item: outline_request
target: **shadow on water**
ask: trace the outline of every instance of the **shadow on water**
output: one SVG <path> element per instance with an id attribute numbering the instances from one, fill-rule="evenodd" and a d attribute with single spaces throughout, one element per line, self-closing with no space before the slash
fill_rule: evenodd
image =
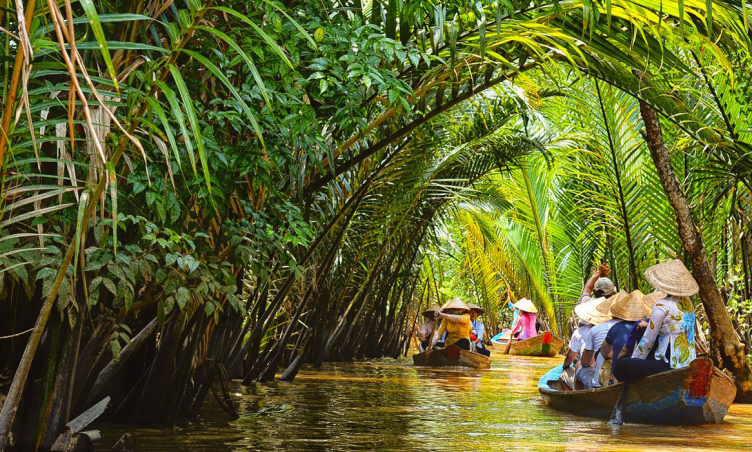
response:
<path id="1" fill-rule="evenodd" d="M 319 369 L 303 368 L 293 383 L 276 382 L 245 387 L 235 384 L 233 389 L 241 419 L 232 421 L 209 400 L 201 418 L 174 428 L 160 429 L 124 429 L 120 426 L 100 425 L 104 438 L 98 450 L 107 450 L 125 430 L 133 432 L 140 452 L 187 450 L 221 452 L 250 451 L 329 451 L 370 450 L 438 451 L 533 450 L 558 451 L 570 450 L 615 451 L 643 450 L 674 451 L 749 450 L 752 436 L 752 405 L 733 405 L 723 425 L 673 427 L 626 424 L 614 433 L 605 421 L 583 418 L 558 412 L 543 405 L 537 391 L 536 380 L 561 359 L 528 358 L 494 355 L 491 370 L 442 369 L 412 367 L 410 359 L 326 364 Z M 265 416 L 251 415 L 261 409 L 282 404 L 292 405 L 293 410 Z"/>

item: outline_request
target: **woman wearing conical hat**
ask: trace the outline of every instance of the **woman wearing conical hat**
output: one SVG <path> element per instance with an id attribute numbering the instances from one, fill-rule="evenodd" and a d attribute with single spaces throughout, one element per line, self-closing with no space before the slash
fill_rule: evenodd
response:
<path id="1" fill-rule="evenodd" d="M 438 318 L 442 319 L 441 326 L 434 336 L 432 342 L 432 347 L 436 344 L 446 331 L 447 335 L 445 342 L 446 346 L 453 345 L 466 350 L 470 351 L 470 341 L 469 337 L 471 329 L 470 308 L 460 298 L 455 297 L 443 306 L 441 310 L 438 314 Z"/>
<path id="2" fill-rule="evenodd" d="M 532 337 L 537 336 L 536 320 L 537 318 L 537 309 L 534 305 L 531 300 L 524 298 L 514 304 L 515 309 L 519 309 L 520 313 L 512 327 L 510 333 L 510 338 L 518 334 L 516 337 L 519 341 L 527 339 Z"/>
<path id="3" fill-rule="evenodd" d="M 656 265 L 647 269 L 644 275 L 646 280 L 656 289 L 666 293 L 666 297 L 657 300 L 654 305 L 644 334 L 635 347 L 631 359 L 620 359 L 614 367 L 613 374 L 617 381 L 633 381 L 662 372 L 688 366 L 696 357 L 694 338 L 695 317 L 692 304 L 688 297 L 699 292 L 699 287 L 689 271 L 681 260 L 676 259 L 671 261 Z"/>
<path id="4" fill-rule="evenodd" d="M 610 308 L 610 314 L 613 318 L 621 320 L 610 328 L 601 346 L 597 359 L 595 378 L 599 379 L 594 387 L 606 386 L 610 384 L 613 367 L 619 359 L 627 356 L 622 354 L 631 333 L 637 322 L 649 316 L 650 312 L 644 303 L 644 295 L 639 290 L 635 290 L 627 296 L 615 302 Z"/>
<path id="5" fill-rule="evenodd" d="M 436 316 L 441 310 L 440 306 L 436 304 L 433 304 L 422 313 L 424 320 L 419 330 L 418 335 L 420 342 L 419 351 L 421 352 L 425 351 L 428 347 L 432 332 L 435 330 Z"/>

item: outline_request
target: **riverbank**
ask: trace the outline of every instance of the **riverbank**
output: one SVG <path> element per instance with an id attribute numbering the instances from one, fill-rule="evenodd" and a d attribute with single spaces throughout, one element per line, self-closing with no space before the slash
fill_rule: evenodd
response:
<path id="1" fill-rule="evenodd" d="M 628 424 L 615 433 L 604 422 L 561 413 L 542 405 L 536 386 L 537 379 L 560 360 L 493 355 L 492 369 L 483 371 L 415 368 L 408 359 L 325 364 L 318 370 L 304 365 L 294 383 L 276 382 L 245 387 L 234 383 L 232 390 L 241 418 L 233 421 L 209 400 L 199 420 L 168 429 L 138 429 L 100 425 L 104 439 L 97 450 L 106 450 L 126 431 L 134 432 L 139 452 L 157 452 L 181 450 L 223 452 L 248 451 L 296 451 L 405 450 L 413 451 L 470 450 L 561 451 L 565 450 L 630 451 L 648 449 L 667 451 L 710 451 L 749 450 L 749 440 L 752 436 L 752 405 L 732 405 L 724 424 L 688 427 L 649 426 Z M 284 404 L 294 408 L 277 414 L 254 416 L 249 413 Z"/>

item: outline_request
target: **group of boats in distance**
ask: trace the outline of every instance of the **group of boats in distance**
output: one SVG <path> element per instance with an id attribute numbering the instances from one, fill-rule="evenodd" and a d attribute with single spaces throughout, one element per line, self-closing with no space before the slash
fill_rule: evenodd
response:
<path id="1" fill-rule="evenodd" d="M 699 356 L 687 367 L 657 374 L 629 384 L 624 407 L 624 421 L 634 423 L 688 425 L 721 423 L 736 395 L 736 389 L 733 379 L 714 366 L 711 359 Z M 539 379 L 538 388 L 545 405 L 563 411 L 582 416 L 609 419 L 623 390 L 624 382 L 602 388 L 579 390 L 564 390 L 559 379 L 562 369 L 561 363 Z M 412 355 L 415 366 L 448 367 L 464 367 L 489 370 L 492 358 L 453 346 L 449 346 Z M 520 356 L 555 357 L 563 347 L 565 341 L 548 331 L 520 342 L 506 336 L 492 342 L 494 352 Z"/>

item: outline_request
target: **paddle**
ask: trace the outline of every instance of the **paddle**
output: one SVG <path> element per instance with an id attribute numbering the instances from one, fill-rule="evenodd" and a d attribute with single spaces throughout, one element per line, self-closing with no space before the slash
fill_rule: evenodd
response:
<path id="1" fill-rule="evenodd" d="M 509 354 L 513 338 L 511 332 L 507 343 L 503 352 L 503 354 Z"/>
<path id="2" fill-rule="evenodd" d="M 628 389 L 628 382 L 625 382 L 621 392 L 615 406 L 608 424 L 615 426 L 619 426 L 623 425 L 624 421 L 624 417 L 626 413 L 626 404 Z"/>

